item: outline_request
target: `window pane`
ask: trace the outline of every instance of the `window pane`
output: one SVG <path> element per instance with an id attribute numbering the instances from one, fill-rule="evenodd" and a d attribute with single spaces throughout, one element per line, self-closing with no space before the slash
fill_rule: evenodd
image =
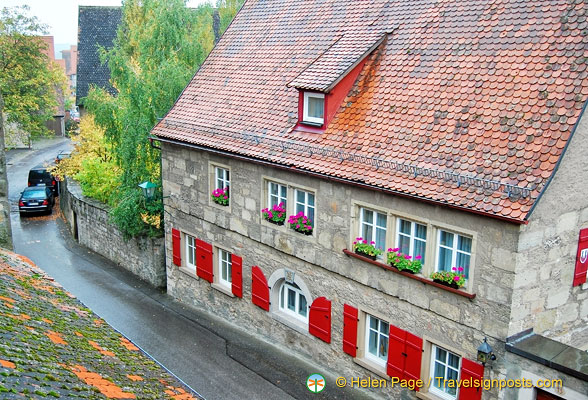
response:
<path id="1" fill-rule="evenodd" d="M 362 218 L 363 222 L 369 224 L 373 224 L 373 212 L 369 210 L 365 209 L 362 208 Z"/>
<path id="2" fill-rule="evenodd" d="M 288 296 L 288 309 L 292 310 L 292 311 L 296 312 L 296 306 L 295 308 L 296 300 L 296 292 L 292 291 L 294 290 L 287 289 Z"/>
<path id="3" fill-rule="evenodd" d="M 369 316 L 370 322 L 370 329 L 377 330 L 375 331 L 379 330 L 378 327 L 378 322 L 379 320 L 373 317 Z"/>
<path id="4" fill-rule="evenodd" d="M 377 228 L 376 231 L 376 241 L 375 239 L 376 244 L 375 246 L 380 249 L 384 250 L 386 246 L 385 247 L 386 237 L 386 233 L 385 229 Z"/>
<path id="5" fill-rule="evenodd" d="M 324 108 L 324 100 L 323 98 L 319 98 L 308 96 L 307 101 L 308 99 L 308 115 L 309 117 L 318 118 L 323 118 Z"/>
<path id="6" fill-rule="evenodd" d="M 471 250 L 472 240 L 469 238 L 458 235 L 458 249 L 465 252 L 470 253 L 471 253 Z"/>
<path id="7" fill-rule="evenodd" d="M 444 248 L 439 248 L 439 261 L 438 270 L 441 271 L 450 271 L 452 267 L 451 265 L 452 251 L 448 249 Z"/>
<path id="8" fill-rule="evenodd" d="M 284 301 L 284 295 L 285 287 L 283 284 L 280 290 L 280 308 L 285 308 Z"/>
<path id="9" fill-rule="evenodd" d="M 454 235 L 451 233 L 444 231 L 440 231 L 440 244 L 444 246 L 453 247 L 453 239 Z"/>
<path id="10" fill-rule="evenodd" d="M 438 362 L 435 362 L 434 373 L 434 378 L 442 378 L 440 379 L 433 379 L 434 385 L 435 387 L 439 388 L 443 388 L 443 381 L 445 378 L 445 369 L 444 365 Z"/>
<path id="11" fill-rule="evenodd" d="M 373 229 L 371 225 L 363 224 L 362 227 L 361 237 L 362 237 L 369 242 L 370 241 L 371 241 L 373 233 Z"/>
<path id="12" fill-rule="evenodd" d="M 276 196 L 278 193 L 278 185 L 274 183 L 270 182 L 269 184 L 270 192 L 271 195 Z"/>
<path id="13" fill-rule="evenodd" d="M 286 202 L 285 201 L 287 196 L 287 187 L 283 185 L 280 185 L 280 196 L 282 197 L 282 201 Z"/>
<path id="14" fill-rule="evenodd" d="M 315 197 L 314 199 L 314 194 L 309 193 L 307 194 L 308 200 L 308 205 L 312 207 L 314 207 L 314 203 Z"/>
<path id="15" fill-rule="evenodd" d="M 376 224 L 377 226 L 385 229 L 387 224 L 387 216 L 383 214 L 377 213 Z"/>
<path id="16" fill-rule="evenodd" d="M 308 216 L 311 220 L 311 224 L 310 225 L 314 227 L 314 208 L 310 208 L 308 209 L 307 218 Z"/>
<path id="17" fill-rule="evenodd" d="M 386 336 L 380 335 L 380 340 L 379 357 L 385 360 L 387 357 L 388 343 L 388 339 Z"/>
<path id="18" fill-rule="evenodd" d="M 456 267 L 460 267 L 465 268 L 463 272 L 467 279 L 469 276 L 470 255 L 462 254 L 464 253 L 457 253 L 456 262 Z"/>
<path id="19" fill-rule="evenodd" d="M 415 236 L 424 240 L 426 240 L 426 236 L 427 228 L 425 225 L 417 224 L 415 224 L 416 228 L 415 229 Z"/>
<path id="20" fill-rule="evenodd" d="M 411 222 L 401 219 L 399 221 L 399 231 L 408 235 L 412 234 L 411 233 Z"/>
<path id="21" fill-rule="evenodd" d="M 449 383 L 445 389 L 446 392 L 452 395 L 456 395 L 457 393 L 457 384 L 458 374 L 456 370 L 451 370 L 453 369 L 448 368 L 447 375 L 447 379 L 450 380 L 454 381 L 456 383 L 449 385 Z"/>
<path id="22" fill-rule="evenodd" d="M 306 317 L 307 313 L 307 303 L 306 299 L 303 295 L 299 295 L 299 314 L 305 317 Z"/>
<path id="23" fill-rule="evenodd" d="M 373 355 L 377 356 L 377 335 L 374 331 L 370 329 L 369 331 L 368 348 L 369 353 L 373 354 Z"/>
<path id="24" fill-rule="evenodd" d="M 448 356 L 448 365 L 452 367 L 457 370 L 459 367 L 459 357 L 456 355 L 452 353 L 449 353 Z"/>
<path id="25" fill-rule="evenodd" d="M 296 193 L 296 200 L 298 203 L 305 204 L 305 192 L 297 190 Z"/>
<path id="26" fill-rule="evenodd" d="M 415 240 L 414 243 L 414 254 L 413 254 L 415 257 L 419 255 L 421 256 L 421 262 L 424 263 L 425 261 L 426 246 L 426 242 L 418 240 Z"/>
<path id="27" fill-rule="evenodd" d="M 444 363 L 446 362 L 446 355 L 447 355 L 446 351 L 438 347 L 436 347 L 436 360 L 438 360 Z"/>
<path id="28" fill-rule="evenodd" d="M 399 251 L 405 254 L 409 254 L 410 248 L 410 238 L 406 236 L 403 235 L 399 235 L 399 241 L 398 246 L 400 249 Z"/>
<path id="29" fill-rule="evenodd" d="M 381 321 L 380 322 L 380 332 L 385 335 L 388 336 L 389 332 L 389 325 L 387 322 Z"/>

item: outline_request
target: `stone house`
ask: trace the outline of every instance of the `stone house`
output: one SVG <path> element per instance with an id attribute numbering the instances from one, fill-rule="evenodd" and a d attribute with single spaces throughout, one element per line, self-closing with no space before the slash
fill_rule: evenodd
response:
<path id="1" fill-rule="evenodd" d="M 161 146 L 163 191 L 166 197 L 167 292 L 182 302 L 207 311 L 317 364 L 317 369 L 352 380 L 358 377 L 383 378 L 387 388 L 361 388 L 377 397 L 437 399 L 587 399 L 588 387 L 588 290 L 584 247 L 588 248 L 588 164 L 588 120 L 583 114 L 588 94 L 587 2 L 581 0 L 472 2 L 446 1 L 248 1 L 167 115 L 151 132 Z M 383 253 L 371 258 L 353 251 L 358 240 L 382 249 Z M 477 355 L 485 340 L 494 350 L 485 363 Z M 456 279 L 459 285 L 448 286 L 431 278 Z M 396 379 L 423 386 L 401 388 Z M 524 387 L 499 387 L 493 379 Z M 417 269 L 414 274 L 389 264 Z"/>

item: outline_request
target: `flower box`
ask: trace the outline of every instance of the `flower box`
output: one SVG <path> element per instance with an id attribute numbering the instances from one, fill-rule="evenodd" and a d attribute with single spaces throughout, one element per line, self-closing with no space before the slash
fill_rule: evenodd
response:
<path id="1" fill-rule="evenodd" d="M 388 251 L 387 260 L 390 265 L 396 268 L 400 271 L 416 274 L 420 273 L 422 267 L 421 256 L 419 255 L 415 256 L 414 259 L 409 255 L 404 254 L 399 251 L 399 248 L 389 248 Z"/>
<path id="2" fill-rule="evenodd" d="M 357 254 L 361 256 L 366 257 L 372 260 L 376 260 L 379 255 L 383 253 L 383 250 L 375 247 L 375 242 L 373 241 L 369 242 L 361 237 L 357 237 L 353 243 L 353 251 Z"/>
<path id="3" fill-rule="evenodd" d="M 458 289 L 464 286 L 466 282 L 465 278 L 465 274 L 463 274 L 464 268 L 460 267 L 453 267 L 451 271 L 440 271 L 434 272 L 429 276 L 433 281 L 441 284 L 447 286 Z"/>
<path id="4" fill-rule="evenodd" d="M 300 212 L 295 215 L 290 216 L 288 219 L 288 223 L 291 229 L 295 230 L 296 232 L 301 233 L 307 235 L 312 235 L 313 229 L 312 223 L 311 219 L 305 216 L 303 212 Z"/>
<path id="5" fill-rule="evenodd" d="M 367 259 L 347 249 L 343 249 L 343 253 L 350 257 L 360 260 L 364 263 L 368 263 L 391 272 L 422 283 L 428 285 L 453 293 L 459 296 L 467 298 L 471 300 L 476 297 L 476 293 L 469 293 L 462 289 L 457 289 L 434 281 L 419 274 L 411 274 L 406 271 L 400 271 L 395 267 L 378 261 Z"/>
<path id="6" fill-rule="evenodd" d="M 286 218 L 286 211 L 283 203 L 273 205 L 271 208 L 265 208 L 261 210 L 264 219 L 271 223 L 278 225 L 284 225 Z"/>
<path id="7" fill-rule="evenodd" d="M 228 206 L 229 204 L 229 188 L 227 187 L 228 188 L 217 189 L 213 190 L 212 195 L 211 193 L 211 198 L 213 202 L 222 206 Z"/>
<path id="8" fill-rule="evenodd" d="M 372 260 L 376 260 L 377 256 L 375 255 L 371 255 L 363 252 L 357 251 L 355 251 L 356 254 L 360 256 L 368 258 Z"/>

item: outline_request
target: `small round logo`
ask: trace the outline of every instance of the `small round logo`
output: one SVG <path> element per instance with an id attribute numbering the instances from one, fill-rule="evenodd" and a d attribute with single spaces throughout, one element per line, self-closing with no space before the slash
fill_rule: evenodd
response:
<path id="1" fill-rule="evenodd" d="M 323 376 L 319 374 L 312 374 L 307 378 L 306 385 L 309 391 L 310 391 L 314 393 L 318 393 L 325 389 L 325 380 Z"/>

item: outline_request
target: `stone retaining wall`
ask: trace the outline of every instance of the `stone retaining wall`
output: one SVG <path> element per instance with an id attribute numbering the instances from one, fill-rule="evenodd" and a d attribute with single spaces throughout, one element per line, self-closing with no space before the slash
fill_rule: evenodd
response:
<path id="1" fill-rule="evenodd" d="M 109 221 L 108 206 L 93 199 L 88 198 L 82 195 L 81 189 L 77 183 L 71 179 L 61 183 L 60 194 L 60 206 L 72 233 L 79 243 L 98 253 L 156 287 L 166 287 L 165 255 L 164 238 L 137 238 L 126 241 L 116 226 Z"/>

